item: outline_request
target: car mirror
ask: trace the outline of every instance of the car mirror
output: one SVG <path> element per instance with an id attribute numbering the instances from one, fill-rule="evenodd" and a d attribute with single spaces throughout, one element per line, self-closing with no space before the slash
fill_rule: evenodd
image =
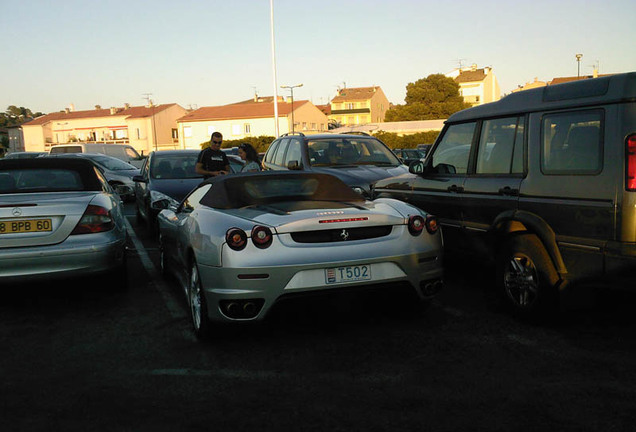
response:
<path id="1" fill-rule="evenodd" d="M 409 172 L 413 174 L 424 174 L 426 170 L 426 166 L 424 162 L 422 161 L 413 161 L 409 166 Z"/>
<path id="2" fill-rule="evenodd" d="M 287 167 L 290 170 L 302 170 L 302 167 L 299 162 L 300 161 L 294 160 L 288 162 Z"/>
<path id="3" fill-rule="evenodd" d="M 112 185 L 113 189 L 117 194 L 121 196 L 125 195 L 132 194 L 132 189 L 128 186 L 127 185 L 115 184 L 116 185 Z"/>
<path id="4" fill-rule="evenodd" d="M 136 175 L 132 177 L 132 181 L 134 182 L 138 182 L 147 183 L 147 181 L 143 175 Z"/>

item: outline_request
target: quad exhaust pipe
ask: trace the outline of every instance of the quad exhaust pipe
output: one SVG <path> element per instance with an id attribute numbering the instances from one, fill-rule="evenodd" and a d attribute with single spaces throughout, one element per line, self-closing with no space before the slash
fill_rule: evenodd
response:
<path id="1" fill-rule="evenodd" d="M 241 300 L 224 300 L 220 302 L 220 308 L 222 313 L 229 318 L 234 319 L 252 319 L 256 317 L 262 308 L 265 299 L 243 299 Z"/>
<path id="2" fill-rule="evenodd" d="M 436 279 L 434 280 L 424 281 L 420 283 L 420 288 L 423 295 L 427 297 L 434 296 L 442 290 L 444 284 L 442 279 Z"/>

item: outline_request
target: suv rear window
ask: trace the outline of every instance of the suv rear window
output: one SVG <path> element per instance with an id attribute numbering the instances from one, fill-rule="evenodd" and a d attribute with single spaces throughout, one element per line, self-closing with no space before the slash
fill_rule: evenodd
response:
<path id="1" fill-rule="evenodd" d="M 603 110 L 588 110 L 574 112 L 544 115 L 542 129 L 541 167 L 544 174 L 594 174 L 600 172 L 603 163 L 602 150 Z"/>

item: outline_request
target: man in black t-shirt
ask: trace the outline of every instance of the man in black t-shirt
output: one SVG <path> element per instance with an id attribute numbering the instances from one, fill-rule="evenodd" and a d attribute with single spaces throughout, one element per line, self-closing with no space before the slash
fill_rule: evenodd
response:
<path id="1" fill-rule="evenodd" d="M 227 174 L 230 172 L 229 161 L 225 153 L 220 150 L 222 142 L 222 134 L 219 132 L 214 132 L 211 137 L 210 146 L 202 150 L 199 154 L 195 168 L 197 173 L 203 175 L 206 179 L 214 176 Z"/>

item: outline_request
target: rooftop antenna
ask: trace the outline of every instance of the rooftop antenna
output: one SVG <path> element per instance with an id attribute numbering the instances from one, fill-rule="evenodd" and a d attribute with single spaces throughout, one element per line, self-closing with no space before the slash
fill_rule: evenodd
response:
<path id="1" fill-rule="evenodd" d="M 151 96 L 154 94 L 150 93 L 143 93 L 144 99 L 146 99 L 147 104 L 148 106 L 152 106 L 153 102 L 151 98 Z"/>
<path id="2" fill-rule="evenodd" d="M 463 58 L 460 58 L 455 60 L 457 62 L 458 66 L 458 70 L 462 71 L 461 70 L 463 67 L 463 62 L 467 60 L 468 59 Z"/>

